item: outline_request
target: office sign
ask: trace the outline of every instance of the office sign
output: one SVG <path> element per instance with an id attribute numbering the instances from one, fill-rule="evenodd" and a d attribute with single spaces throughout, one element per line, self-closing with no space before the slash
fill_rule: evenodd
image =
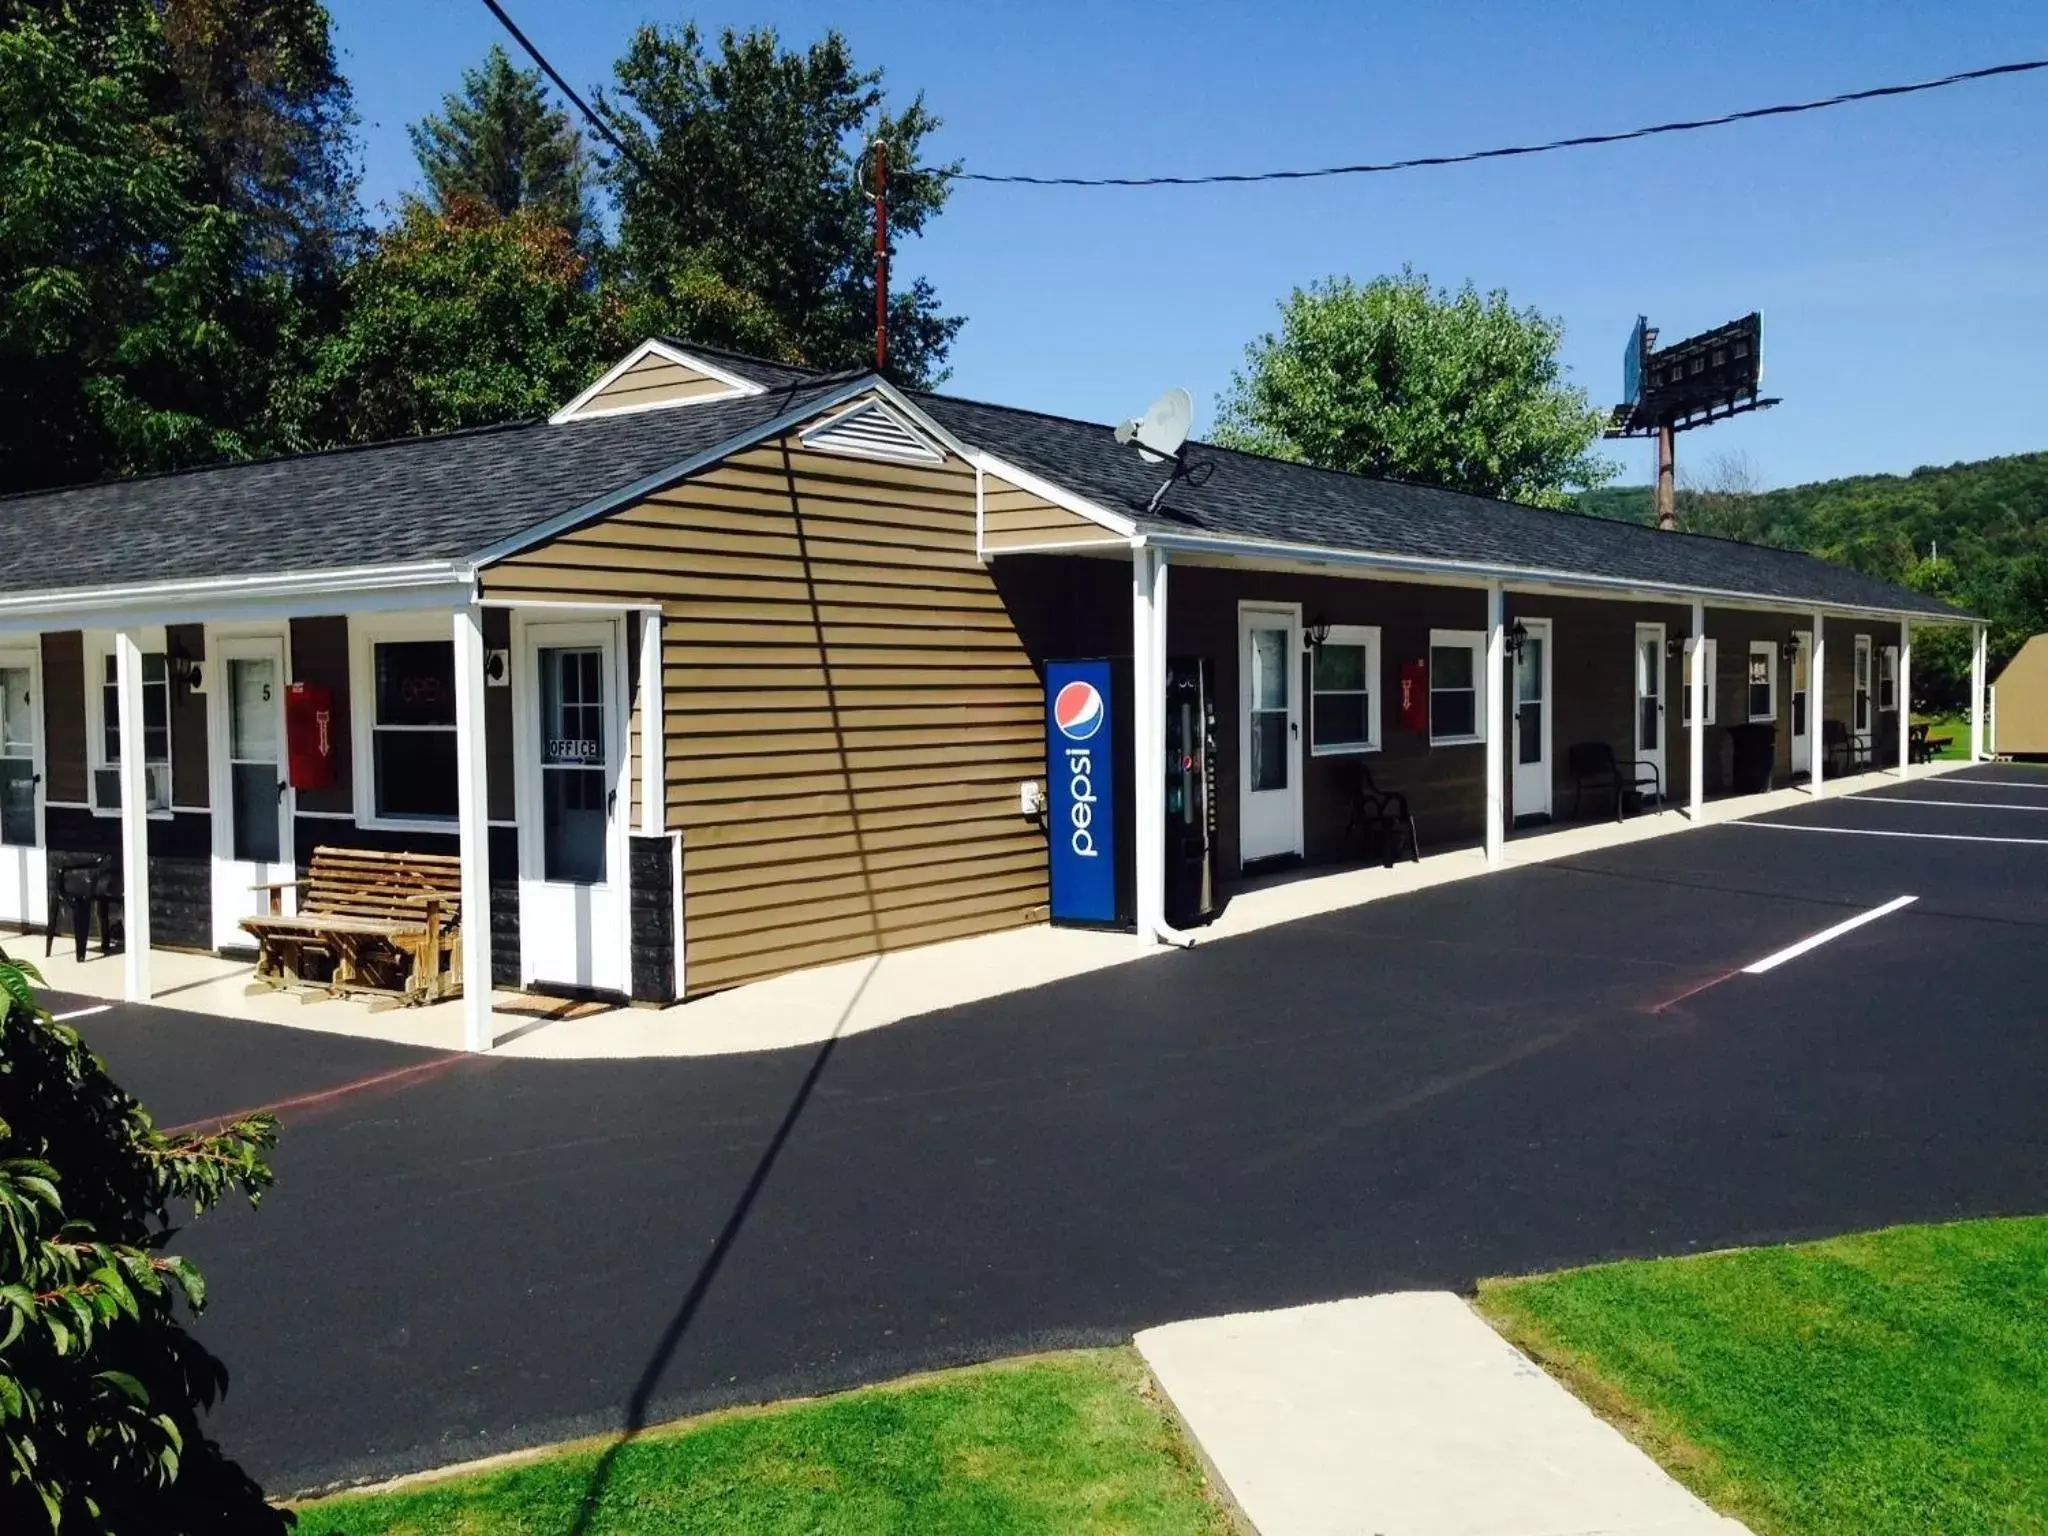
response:
<path id="1" fill-rule="evenodd" d="M 1115 922 L 1117 907 L 1110 664 L 1105 661 L 1054 661 L 1046 665 L 1051 916 L 1056 921 Z"/>

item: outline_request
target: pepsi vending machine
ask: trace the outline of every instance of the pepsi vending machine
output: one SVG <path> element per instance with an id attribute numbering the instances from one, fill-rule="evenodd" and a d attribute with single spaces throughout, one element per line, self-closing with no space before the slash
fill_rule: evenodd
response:
<path id="1" fill-rule="evenodd" d="M 1048 787 L 1046 796 L 1050 862 L 1050 918 L 1057 923 L 1114 925 L 1122 918 L 1118 859 L 1114 687 L 1111 662 L 1105 660 L 1047 661 L 1045 675 Z"/>

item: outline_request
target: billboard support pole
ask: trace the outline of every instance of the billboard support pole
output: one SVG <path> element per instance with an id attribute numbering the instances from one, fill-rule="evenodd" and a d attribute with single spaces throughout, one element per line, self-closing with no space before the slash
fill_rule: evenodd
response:
<path id="1" fill-rule="evenodd" d="M 1677 527 L 1675 511 L 1675 429 L 1667 422 L 1660 425 L 1657 432 L 1658 455 L 1655 499 L 1656 525 L 1660 530 L 1675 531 Z"/>

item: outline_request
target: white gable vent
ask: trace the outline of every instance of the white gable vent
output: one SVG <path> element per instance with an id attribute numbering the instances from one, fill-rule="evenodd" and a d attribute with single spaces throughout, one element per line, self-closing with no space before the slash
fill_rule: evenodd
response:
<path id="1" fill-rule="evenodd" d="M 824 452 L 869 459 L 932 464 L 944 462 L 944 454 L 881 401 L 869 401 L 835 416 L 801 435 L 804 447 Z"/>

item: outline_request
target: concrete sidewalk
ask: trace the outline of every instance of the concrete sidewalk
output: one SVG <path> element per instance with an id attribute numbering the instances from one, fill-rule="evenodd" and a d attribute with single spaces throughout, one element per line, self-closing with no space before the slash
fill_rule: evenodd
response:
<path id="1" fill-rule="evenodd" d="M 1173 1324 L 1138 1333 L 1137 1346 L 1230 1497 L 1260 1536 L 1747 1536 L 1746 1527 L 1709 1509 L 1494 1331 L 1458 1297 L 1445 1292 L 1409 1292 Z"/>

